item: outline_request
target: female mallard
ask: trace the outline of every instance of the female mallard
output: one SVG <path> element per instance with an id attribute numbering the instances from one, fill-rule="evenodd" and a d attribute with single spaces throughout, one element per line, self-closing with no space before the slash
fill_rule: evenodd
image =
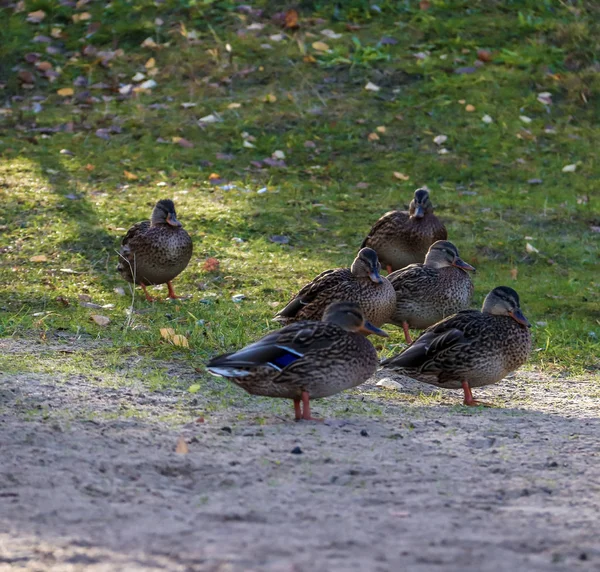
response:
<path id="1" fill-rule="evenodd" d="M 417 189 L 409 207 L 409 212 L 399 211 L 391 211 L 382 216 L 374 225 L 360 247 L 369 247 L 375 250 L 381 262 L 387 268 L 388 273 L 405 267 L 413 263 L 422 263 L 429 248 L 436 240 L 447 240 L 447 232 L 445 227 L 433 213 L 433 206 L 430 200 L 428 191 L 424 189 Z"/>
<path id="2" fill-rule="evenodd" d="M 362 310 L 367 320 L 376 326 L 380 326 L 389 320 L 395 308 L 396 300 L 395 291 L 387 279 L 380 276 L 381 266 L 375 252 L 369 248 L 363 248 L 358 254 L 350 269 L 346 268 L 341 268 L 325 271 L 301 289 L 291 301 L 275 316 L 275 320 L 285 323 L 301 320 L 320 320 L 328 305 L 336 301 L 351 301 L 359 303 Z"/>
<path id="3" fill-rule="evenodd" d="M 493 289 L 486 297 L 481 312 L 474 310 L 465 310 L 445 319 L 429 328 L 411 345 L 399 355 L 383 361 L 382 366 L 417 380 L 440 387 L 455 389 L 463 387 L 465 405 L 480 405 L 471 395 L 471 388 L 494 384 L 527 361 L 531 348 L 530 324 L 520 309 L 518 294 L 510 287 L 501 286 Z"/>
<path id="4" fill-rule="evenodd" d="M 374 334 L 387 337 L 386 333 L 366 321 L 359 305 L 353 302 L 338 302 L 329 306 L 325 312 L 322 322 L 305 321 L 292 324 L 270 334 L 237 352 L 216 357 L 208 362 L 207 367 L 212 374 L 228 378 L 251 394 L 294 399 L 295 419 L 311 419 L 309 399 L 329 396 L 362 383 L 375 372 L 378 362 L 377 352 L 373 346 L 362 334 Z"/>
<path id="5" fill-rule="evenodd" d="M 138 284 L 143 288 L 147 301 L 154 301 L 146 289 L 147 285 L 167 284 L 170 298 L 177 298 L 171 282 L 176 277 L 186 268 L 191 258 L 193 246 L 191 238 L 177 219 L 173 201 L 168 199 L 164 199 L 157 202 L 152 213 L 151 221 L 139 222 L 130 228 L 121 243 L 120 259 L 117 269 L 124 279 L 131 283 Z"/>
<path id="6" fill-rule="evenodd" d="M 390 274 L 388 278 L 396 292 L 396 310 L 389 322 L 402 327 L 408 344 L 412 343 L 408 328 L 424 329 L 450 315 L 469 307 L 474 289 L 471 279 L 467 271 L 475 271 L 474 267 L 463 261 L 460 257 L 457 248 L 450 241 L 437 241 L 430 248 L 426 256 L 424 264 L 414 264 Z"/>

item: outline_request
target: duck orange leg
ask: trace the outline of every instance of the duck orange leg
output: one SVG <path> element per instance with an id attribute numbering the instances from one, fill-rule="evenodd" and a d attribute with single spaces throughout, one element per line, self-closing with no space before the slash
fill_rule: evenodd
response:
<path id="1" fill-rule="evenodd" d="M 168 292 L 168 297 L 172 299 L 179 299 L 180 297 L 176 295 L 171 281 L 169 281 L 167 282 Z"/>
<path id="2" fill-rule="evenodd" d="M 302 391 L 302 396 L 301 398 L 303 406 L 303 410 L 302 419 L 322 422 L 323 419 L 311 417 L 309 398 L 309 393 L 306 391 Z"/>
<path id="3" fill-rule="evenodd" d="M 409 326 L 407 322 L 403 322 L 403 329 L 405 337 L 406 342 L 410 345 L 413 341 L 410 335 L 409 328 Z"/>
<path id="4" fill-rule="evenodd" d="M 148 292 L 146 287 L 144 284 L 140 284 L 143 290 L 147 301 L 150 302 L 154 302 L 155 300 Z"/>
<path id="5" fill-rule="evenodd" d="M 293 401 L 294 401 L 295 419 L 295 420 L 299 421 L 298 420 L 302 419 L 301 403 L 301 399 L 299 398 L 294 398 Z"/>
<path id="6" fill-rule="evenodd" d="M 467 381 L 462 382 L 462 386 L 464 393 L 464 405 L 469 406 L 478 406 L 491 407 L 491 405 L 487 403 L 476 400 L 473 398 L 470 386 Z"/>

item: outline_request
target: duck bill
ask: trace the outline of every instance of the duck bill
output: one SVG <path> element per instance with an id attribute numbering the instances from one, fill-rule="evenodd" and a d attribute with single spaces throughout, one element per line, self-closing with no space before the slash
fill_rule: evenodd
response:
<path id="1" fill-rule="evenodd" d="M 374 334 L 383 337 L 389 337 L 389 335 L 384 331 L 367 321 L 365 321 L 363 325 L 357 330 L 362 334 L 367 335 Z"/>
<path id="2" fill-rule="evenodd" d="M 166 219 L 168 224 L 174 227 L 180 227 L 183 225 L 177 219 L 175 215 L 175 214 L 170 213 L 167 215 L 167 219 Z"/>
<path id="3" fill-rule="evenodd" d="M 476 271 L 475 267 L 472 266 L 461 259 L 460 258 L 456 258 L 452 265 L 463 270 L 467 271 L 471 271 L 475 272 Z"/>
<path id="4" fill-rule="evenodd" d="M 374 270 L 369 273 L 369 277 L 372 281 L 372 282 L 380 284 L 384 281 L 380 275 L 378 270 Z"/>
<path id="5" fill-rule="evenodd" d="M 520 309 L 515 309 L 509 314 L 516 322 L 526 327 L 531 327 L 531 325 L 527 318 L 524 316 Z"/>
<path id="6" fill-rule="evenodd" d="M 425 213 L 424 214 L 424 209 L 422 205 L 416 205 L 415 207 L 414 218 L 419 219 L 423 218 Z"/>

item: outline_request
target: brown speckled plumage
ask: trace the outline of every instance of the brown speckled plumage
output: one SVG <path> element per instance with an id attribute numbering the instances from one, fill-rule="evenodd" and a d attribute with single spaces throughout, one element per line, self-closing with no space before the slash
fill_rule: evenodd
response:
<path id="1" fill-rule="evenodd" d="M 402 327 L 405 323 L 411 328 L 424 329 L 447 317 L 469 307 L 472 298 L 474 287 L 468 271 L 475 269 L 461 259 L 455 246 L 450 241 L 438 241 L 430 247 L 424 264 L 412 264 L 387 276 L 396 292 L 396 308 L 390 322 Z"/>
<path id="2" fill-rule="evenodd" d="M 374 250 L 366 248 L 360 251 L 351 268 L 340 268 L 323 272 L 311 282 L 302 288 L 286 306 L 276 315 L 275 319 L 283 323 L 289 323 L 301 320 L 320 320 L 328 305 L 336 301 L 353 301 L 359 304 L 367 320 L 378 327 L 389 320 L 395 308 L 396 296 L 393 288 L 387 279 L 379 275 L 380 265 Z"/>
<path id="3" fill-rule="evenodd" d="M 409 212 L 399 211 L 391 211 L 382 216 L 373 226 L 360 247 L 370 247 L 376 251 L 380 261 L 383 266 L 394 271 L 415 263 L 422 263 L 430 246 L 437 240 L 447 240 L 447 232 L 445 227 L 433 213 L 433 207 L 429 198 L 429 193 L 423 189 L 418 189 L 410 205 Z"/>
<path id="4" fill-rule="evenodd" d="M 378 362 L 377 352 L 369 340 L 359 332 L 387 335 L 366 322 L 358 304 L 349 302 L 334 303 L 327 309 L 322 322 L 300 321 L 273 332 L 238 352 L 217 357 L 206 364 L 211 373 L 228 378 L 251 394 L 273 397 L 288 398 L 298 401 L 306 395 L 306 407 L 310 398 L 326 397 L 362 383 L 375 372 Z"/>
<path id="5" fill-rule="evenodd" d="M 144 221 L 136 224 L 130 228 L 121 243 L 120 259 L 117 270 L 126 281 L 143 286 L 169 283 L 186 268 L 191 258 L 193 248 L 190 236 L 183 228 L 176 218 L 173 202 L 169 200 L 160 200 L 153 210 L 152 221 Z"/>
<path id="6" fill-rule="evenodd" d="M 518 294 L 509 287 L 498 287 L 488 294 L 481 312 L 474 310 L 465 310 L 443 320 L 427 329 L 415 342 L 399 355 L 383 361 L 383 368 L 391 369 L 420 381 L 440 387 L 455 389 L 461 387 L 465 388 L 465 404 L 470 394 L 470 387 L 479 387 L 495 383 L 525 363 L 531 350 L 531 338 L 528 321 L 520 311 Z"/>

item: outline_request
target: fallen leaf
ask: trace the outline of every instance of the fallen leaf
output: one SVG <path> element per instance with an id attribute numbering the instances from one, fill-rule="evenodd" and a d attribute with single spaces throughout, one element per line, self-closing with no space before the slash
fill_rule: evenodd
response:
<path id="1" fill-rule="evenodd" d="M 433 140 L 436 145 L 440 145 L 446 142 L 448 138 L 446 135 L 437 135 Z"/>
<path id="2" fill-rule="evenodd" d="M 157 48 L 158 44 L 150 37 L 148 37 L 141 43 L 141 47 L 153 48 Z"/>
<path id="3" fill-rule="evenodd" d="M 520 118 L 520 120 L 525 123 L 528 124 L 532 122 L 532 120 L 531 118 L 527 116 L 522 115 L 518 117 Z"/>
<path id="4" fill-rule="evenodd" d="M 53 67 L 52 63 L 46 61 L 42 61 L 35 64 L 36 69 L 40 71 L 45 72 L 52 69 Z"/>
<path id="5" fill-rule="evenodd" d="M 185 148 L 193 148 L 194 146 L 193 142 L 181 137 L 173 137 L 172 139 L 174 143 L 175 143 Z"/>
<path id="6" fill-rule="evenodd" d="M 62 29 L 57 27 L 53 27 L 50 34 L 53 38 L 57 39 L 61 37 L 62 35 Z"/>
<path id="7" fill-rule="evenodd" d="M 90 172 L 94 171 L 95 167 L 94 165 L 88 163 L 83 167 L 86 171 Z"/>
<path id="8" fill-rule="evenodd" d="M 235 103 L 231 103 L 226 107 L 229 109 L 236 109 L 241 107 L 241 105 L 242 104 L 238 103 L 233 102 Z"/>
<path id="9" fill-rule="evenodd" d="M 438 150 L 438 154 L 443 155 L 447 154 L 449 153 L 448 149 L 447 149 L 443 147 Z"/>
<path id="10" fill-rule="evenodd" d="M 371 82 L 368 82 L 365 86 L 364 90 L 365 89 L 369 91 L 376 91 L 374 92 L 380 91 L 381 88 L 375 84 Z"/>
<path id="11" fill-rule="evenodd" d="M 376 126 L 376 131 L 383 134 L 384 133 L 386 133 L 386 126 L 378 126 L 377 128 Z"/>
<path id="12" fill-rule="evenodd" d="M 248 148 L 255 148 L 255 145 L 250 142 L 251 141 L 245 140 L 244 139 L 243 146 L 243 147 Z"/>
<path id="13" fill-rule="evenodd" d="M 285 154 L 284 152 L 280 150 L 277 150 L 272 153 L 272 157 L 276 159 L 285 159 Z"/>
<path id="14" fill-rule="evenodd" d="M 177 442 L 176 448 L 175 451 L 177 454 L 189 454 L 189 448 L 185 440 L 182 436 L 180 436 Z"/>
<path id="15" fill-rule="evenodd" d="M 477 59 L 483 62 L 488 62 L 492 60 L 492 53 L 488 50 L 483 49 L 479 49 L 477 52 Z"/>
<path id="16" fill-rule="evenodd" d="M 28 14 L 27 19 L 28 22 L 37 24 L 41 22 L 45 19 L 46 15 L 46 13 L 42 10 L 38 10 Z"/>
<path id="17" fill-rule="evenodd" d="M 517 280 L 518 274 L 518 269 L 516 268 L 512 268 L 510 271 L 510 275 L 512 280 Z"/>
<path id="18" fill-rule="evenodd" d="M 317 60 L 310 54 L 308 54 L 303 57 L 303 61 L 306 63 L 316 63 Z"/>
<path id="19" fill-rule="evenodd" d="M 295 9 L 291 9 L 286 12 L 285 17 L 284 27 L 290 29 L 294 29 L 299 27 L 299 18 L 298 13 Z"/>
<path id="20" fill-rule="evenodd" d="M 368 138 L 369 141 L 376 141 L 380 140 L 380 138 L 378 134 L 373 132 L 371 133 L 369 133 Z"/>
<path id="21" fill-rule="evenodd" d="M 74 93 L 74 89 L 69 87 L 65 87 L 58 90 L 57 89 L 57 94 L 63 97 L 65 97 L 72 96 Z"/>
<path id="22" fill-rule="evenodd" d="M 62 296 L 58 296 L 55 300 L 59 303 L 63 305 L 64 307 L 68 307 L 70 304 L 69 300 Z"/>
<path id="23" fill-rule="evenodd" d="M 400 172 L 393 172 L 393 176 L 398 179 L 403 181 L 407 181 L 411 178 L 409 176 L 404 174 Z"/>
<path id="24" fill-rule="evenodd" d="M 125 171 L 124 169 L 123 174 L 127 180 L 131 180 L 131 181 L 139 179 L 138 178 L 138 176 L 133 173 L 126 170 Z"/>
<path id="25" fill-rule="evenodd" d="M 149 58 L 145 64 L 145 68 L 148 69 L 154 68 L 156 64 L 155 58 L 151 57 L 152 58 Z"/>
<path id="26" fill-rule="evenodd" d="M 465 101 L 467 100 L 462 99 L 458 100 L 459 105 L 460 104 L 463 105 L 467 102 Z"/>
<path id="27" fill-rule="evenodd" d="M 471 104 L 467 104 L 465 107 L 465 111 L 470 112 L 474 112 L 476 108 Z"/>
<path id="28" fill-rule="evenodd" d="M 206 258 L 202 265 L 202 270 L 206 272 L 213 272 L 218 270 L 220 265 L 220 261 L 218 259 L 213 257 Z"/>
<path id="29" fill-rule="evenodd" d="M 175 335 L 175 330 L 171 328 L 160 328 L 160 333 L 163 338 L 169 340 Z"/>
<path id="30" fill-rule="evenodd" d="M 182 347 L 189 348 L 189 343 L 186 337 L 185 336 L 176 334 L 177 335 L 172 336 L 171 340 L 170 340 L 173 345 Z"/>
<path id="31" fill-rule="evenodd" d="M 526 251 L 529 253 L 539 253 L 539 250 L 532 245 L 528 242 L 526 244 Z"/>
<path id="32" fill-rule="evenodd" d="M 36 255 L 29 258 L 31 259 L 28 259 L 32 262 L 47 262 L 48 258 L 44 255 Z"/>
<path id="33" fill-rule="evenodd" d="M 314 41 L 312 45 L 313 49 L 324 52 L 330 50 L 329 45 L 324 42 L 320 41 Z"/>
<path id="34" fill-rule="evenodd" d="M 133 81 L 137 83 L 138 83 L 145 79 L 146 77 L 146 75 L 144 73 L 138 72 L 130 79 Z"/>
<path id="35" fill-rule="evenodd" d="M 72 17 L 73 22 L 76 23 L 80 21 L 85 21 L 90 20 L 92 16 L 89 12 L 82 12 L 84 13 L 77 14 L 73 14 Z"/>
<path id="36" fill-rule="evenodd" d="M 577 168 L 577 164 L 569 164 L 571 165 L 567 165 L 562 168 L 562 172 L 566 172 L 564 173 L 571 172 L 575 172 Z"/>
<path id="37" fill-rule="evenodd" d="M 321 30 L 321 34 L 331 39 L 338 39 L 342 37 L 343 35 L 339 33 L 337 33 L 332 30 L 328 29 Z"/>
<path id="38" fill-rule="evenodd" d="M 108 317 L 100 315 L 91 315 L 90 318 L 92 320 L 98 325 L 101 326 L 105 326 L 109 324 L 110 323 L 110 319 Z"/>
<path id="39" fill-rule="evenodd" d="M 264 101 L 268 103 L 274 103 L 277 101 L 277 97 L 273 94 L 267 94 L 265 97 Z"/>
<path id="40" fill-rule="evenodd" d="M 221 178 L 221 176 L 219 174 L 215 173 L 211 173 L 208 178 L 210 180 L 222 179 Z"/>
<path id="41" fill-rule="evenodd" d="M 199 124 L 211 124 L 220 121 L 220 117 L 215 113 L 208 115 L 201 118 L 198 121 Z"/>

